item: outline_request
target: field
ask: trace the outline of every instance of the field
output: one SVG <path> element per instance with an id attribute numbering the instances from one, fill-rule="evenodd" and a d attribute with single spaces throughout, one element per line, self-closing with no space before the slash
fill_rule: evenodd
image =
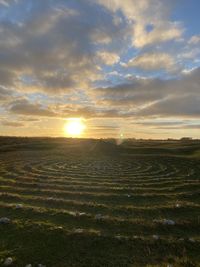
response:
<path id="1" fill-rule="evenodd" d="M 11 256 L 13 261 L 12 266 L 24 267 L 28 264 L 35 266 L 42 264 L 48 267 L 93 267 L 174 266 L 183 266 L 187 267 L 200 266 L 200 189 L 199 185 L 200 177 L 200 141 L 190 141 L 186 142 L 176 141 L 128 141 L 118 146 L 111 140 L 83 140 L 58 138 L 54 139 L 42 138 L 2 138 L 0 140 L 0 218 L 5 217 L 10 219 L 10 223 L 0 223 L 0 266 L 4 266 L 5 259 Z"/>

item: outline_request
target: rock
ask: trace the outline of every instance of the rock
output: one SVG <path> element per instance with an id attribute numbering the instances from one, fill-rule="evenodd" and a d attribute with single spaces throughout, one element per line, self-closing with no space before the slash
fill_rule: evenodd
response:
<path id="1" fill-rule="evenodd" d="M 159 236 L 157 235 L 153 235 L 153 239 L 158 240 L 159 238 Z"/>
<path id="2" fill-rule="evenodd" d="M 32 264 L 28 264 L 24 267 L 32 267 Z"/>
<path id="3" fill-rule="evenodd" d="M 74 232 L 77 233 L 83 233 L 83 229 L 79 228 L 77 230 L 76 228 Z"/>
<path id="4" fill-rule="evenodd" d="M 22 209 L 23 207 L 23 205 L 21 204 L 17 204 L 16 207 L 16 209 Z"/>
<path id="5" fill-rule="evenodd" d="M 61 226 L 54 226 L 49 229 L 53 230 L 62 230 L 64 228 Z"/>
<path id="6" fill-rule="evenodd" d="M 6 217 L 2 217 L 1 219 L 0 217 L 0 224 L 9 224 L 11 220 L 10 219 Z"/>
<path id="7" fill-rule="evenodd" d="M 69 214 L 73 216 L 77 216 L 77 212 L 69 211 Z"/>
<path id="8" fill-rule="evenodd" d="M 46 267 L 46 265 L 40 264 L 38 264 L 38 267 Z"/>
<path id="9" fill-rule="evenodd" d="M 132 196 L 129 194 L 127 194 L 127 197 L 130 198 Z"/>
<path id="10" fill-rule="evenodd" d="M 54 198 L 52 197 L 48 197 L 47 200 L 54 200 Z"/>
<path id="11" fill-rule="evenodd" d="M 180 204 L 177 203 L 176 206 L 177 208 L 181 207 Z"/>
<path id="12" fill-rule="evenodd" d="M 163 222 L 164 225 L 175 225 L 175 222 L 172 220 L 164 219 Z"/>
<path id="13" fill-rule="evenodd" d="M 11 257 L 7 257 L 9 258 L 6 258 L 3 265 L 6 266 L 11 266 L 13 263 L 13 259 Z"/>
<path id="14" fill-rule="evenodd" d="M 86 215 L 86 213 L 84 212 L 76 212 L 76 216 L 78 217 Z"/>
<path id="15" fill-rule="evenodd" d="M 96 216 L 95 214 L 95 219 L 98 220 L 104 219 L 103 218 L 102 214 L 97 214 Z"/>
<path id="16" fill-rule="evenodd" d="M 168 264 L 167 267 L 173 267 L 173 265 L 172 264 Z"/>
<path id="17" fill-rule="evenodd" d="M 195 240 L 193 238 L 189 238 L 189 241 L 193 243 L 195 243 Z"/>
<path id="18" fill-rule="evenodd" d="M 80 211 L 79 216 L 83 216 L 87 214 L 85 212 L 81 212 Z"/>
<path id="19" fill-rule="evenodd" d="M 116 236 L 115 238 L 119 240 L 121 240 L 121 236 Z"/>

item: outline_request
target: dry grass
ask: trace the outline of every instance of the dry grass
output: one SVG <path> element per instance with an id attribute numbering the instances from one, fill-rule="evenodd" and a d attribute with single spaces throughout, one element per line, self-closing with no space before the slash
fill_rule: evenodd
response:
<path id="1" fill-rule="evenodd" d="M 174 266 L 199 266 L 200 259 L 199 252 L 200 247 L 199 192 L 199 186 L 200 170 L 199 159 L 190 157 L 199 150 L 199 143 L 161 143 L 155 142 L 125 143 L 117 147 L 111 142 L 101 142 L 94 140 L 53 139 L 0 138 L 0 217 L 6 217 L 12 220 L 10 224 L 0 224 L 0 267 L 5 258 L 11 256 L 14 260 L 13 266 L 22 267 L 31 262 L 34 267 L 40 262 L 49 267 L 80 267 L 163 266 L 170 264 Z M 163 223 L 165 219 L 174 221 L 176 225 L 168 225 Z"/>

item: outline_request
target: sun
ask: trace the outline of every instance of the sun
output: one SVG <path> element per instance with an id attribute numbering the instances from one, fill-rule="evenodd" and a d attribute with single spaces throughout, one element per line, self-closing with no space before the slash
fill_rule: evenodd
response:
<path id="1" fill-rule="evenodd" d="M 69 119 L 67 123 L 64 126 L 64 130 L 66 135 L 72 137 L 77 137 L 81 135 L 86 127 L 82 120 L 83 119 L 76 118 L 74 119 Z"/>

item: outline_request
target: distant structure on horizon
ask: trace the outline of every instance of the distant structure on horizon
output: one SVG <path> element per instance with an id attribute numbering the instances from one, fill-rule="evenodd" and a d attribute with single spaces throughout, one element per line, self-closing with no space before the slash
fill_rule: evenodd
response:
<path id="1" fill-rule="evenodd" d="M 190 141 L 194 138 L 190 137 L 183 137 L 179 140 L 182 141 Z"/>

